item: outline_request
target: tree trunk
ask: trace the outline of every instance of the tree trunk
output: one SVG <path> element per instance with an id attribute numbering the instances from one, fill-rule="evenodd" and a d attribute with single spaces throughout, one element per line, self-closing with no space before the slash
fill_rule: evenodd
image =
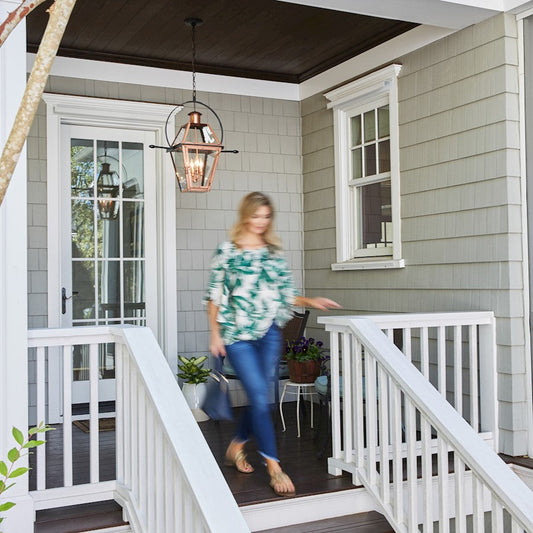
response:
<path id="1" fill-rule="evenodd" d="M 45 85 L 54 59 L 76 0 L 56 0 L 50 9 L 50 18 L 36 56 L 35 62 L 13 125 L 0 159 L 0 205 L 2 204 L 8 186 L 14 171 L 33 121 L 44 90 Z"/>
<path id="2" fill-rule="evenodd" d="M 0 25 L 0 46 L 2 46 L 11 32 L 18 24 L 22 20 L 39 5 L 48 0 L 26 0 L 21 3 L 21 5 L 8 15 L 7 19 Z"/>

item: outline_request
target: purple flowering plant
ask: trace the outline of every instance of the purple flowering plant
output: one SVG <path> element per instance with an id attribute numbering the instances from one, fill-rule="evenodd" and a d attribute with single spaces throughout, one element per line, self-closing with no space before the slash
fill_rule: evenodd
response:
<path id="1" fill-rule="evenodd" d="M 321 341 L 317 341 L 313 338 L 307 338 L 304 336 L 293 342 L 286 341 L 285 350 L 286 359 L 289 360 L 302 361 L 315 360 L 322 361 L 325 357 L 323 348 L 323 344 Z"/>

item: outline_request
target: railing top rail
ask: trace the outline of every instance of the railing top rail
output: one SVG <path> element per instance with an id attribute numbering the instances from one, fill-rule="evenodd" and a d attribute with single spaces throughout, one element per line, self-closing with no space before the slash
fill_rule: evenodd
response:
<path id="1" fill-rule="evenodd" d="M 336 327 L 344 327 L 348 326 L 351 319 L 368 319 L 374 321 L 381 329 L 392 328 L 414 328 L 425 327 L 483 325 L 487 324 L 491 324 L 494 319 L 494 313 L 491 311 L 478 311 L 474 312 L 457 312 L 435 313 L 404 313 L 392 314 L 358 315 L 322 316 L 317 319 L 318 323 L 325 324 L 327 330 L 332 330 Z"/>
<path id="2" fill-rule="evenodd" d="M 483 482 L 487 486 L 492 490 L 508 510 L 526 526 L 533 524 L 532 492 L 479 436 L 473 429 L 441 395 L 404 356 L 400 350 L 389 340 L 376 323 L 370 320 L 353 317 L 345 322 L 351 331 L 373 355 L 389 376 L 410 399 L 413 403 L 427 418 L 433 427 L 439 432 Z"/>
<path id="3" fill-rule="evenodd" d="M 28 348 L 45 346 L 80 345 L 98 342 L 116 342 L 123 343 L 122 339 L 121 330 L 128 328 L 135 328 L 139 326 L 121 324 L 113 326 L 82 326 L 71 328 L 50 328 L 28 329 Z"/>
<path id="4" fill-rule="evenodd" d="M 160 420 L 169 440 L 169 444 L 181 466 L 210 531 L 246 532 L 250 531 L 243 517 L 190 409 L 185 401 L 174 376 L 151 330 L 144 327 L 120 329 L 131 360 L 137 367 L 141 378 L 153 403 L 153 408 Z"/>

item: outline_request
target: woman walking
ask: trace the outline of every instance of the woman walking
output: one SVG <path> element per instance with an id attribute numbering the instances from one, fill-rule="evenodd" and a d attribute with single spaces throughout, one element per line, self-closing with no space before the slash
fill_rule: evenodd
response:
<path id="1" fill-rule="evenodd" d="M 296 294 L 288 265 L 281 251 L 280 241 L 274 233 L 272 225 L 274 211 L 270 198 L 259 192 L 253 192 L 244 197 L 240 204 L 238 221 L 231 230 L 231 241 L 222 243 L 217 249 L 212 260 L 210 280 L 206 295 L 210 333 L 210 351 L 215 357 L 227 356 L 242 383 L 248 398 L 248 404 L 240 421 L 235 435 L 226 452 L 226 463 L 233 466 L 242 473 L 253 473 L 253 468 L 247 460 L 244 450 L 244 443 L 253 435 L 270 477 L 270 486 L 278 496 L 293 496 L 296 490 L 289 476 L 282 471 L 277 454 L 275 433 L 268 401 L 268 387 L 279 361 L 281 346 L 281 327 L 291 318 L 293 307 L 311 307 L 322 310 L 341 307 L 335 302 L 324 297 L 305 298 Z"/>

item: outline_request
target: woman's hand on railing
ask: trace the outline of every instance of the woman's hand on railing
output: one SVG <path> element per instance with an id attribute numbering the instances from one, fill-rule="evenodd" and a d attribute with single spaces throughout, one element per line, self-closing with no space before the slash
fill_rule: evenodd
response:
<path id="1" fill-rule="evenodd" d="M 309 298 L 300 296 L 296 296 L 294 304 L 298 307 L 311 307 L 317 309 L 326 311 L 330 309 L 339 309 L 343 307 L 333 300 L 323 297 L 317 297 Z"/>

